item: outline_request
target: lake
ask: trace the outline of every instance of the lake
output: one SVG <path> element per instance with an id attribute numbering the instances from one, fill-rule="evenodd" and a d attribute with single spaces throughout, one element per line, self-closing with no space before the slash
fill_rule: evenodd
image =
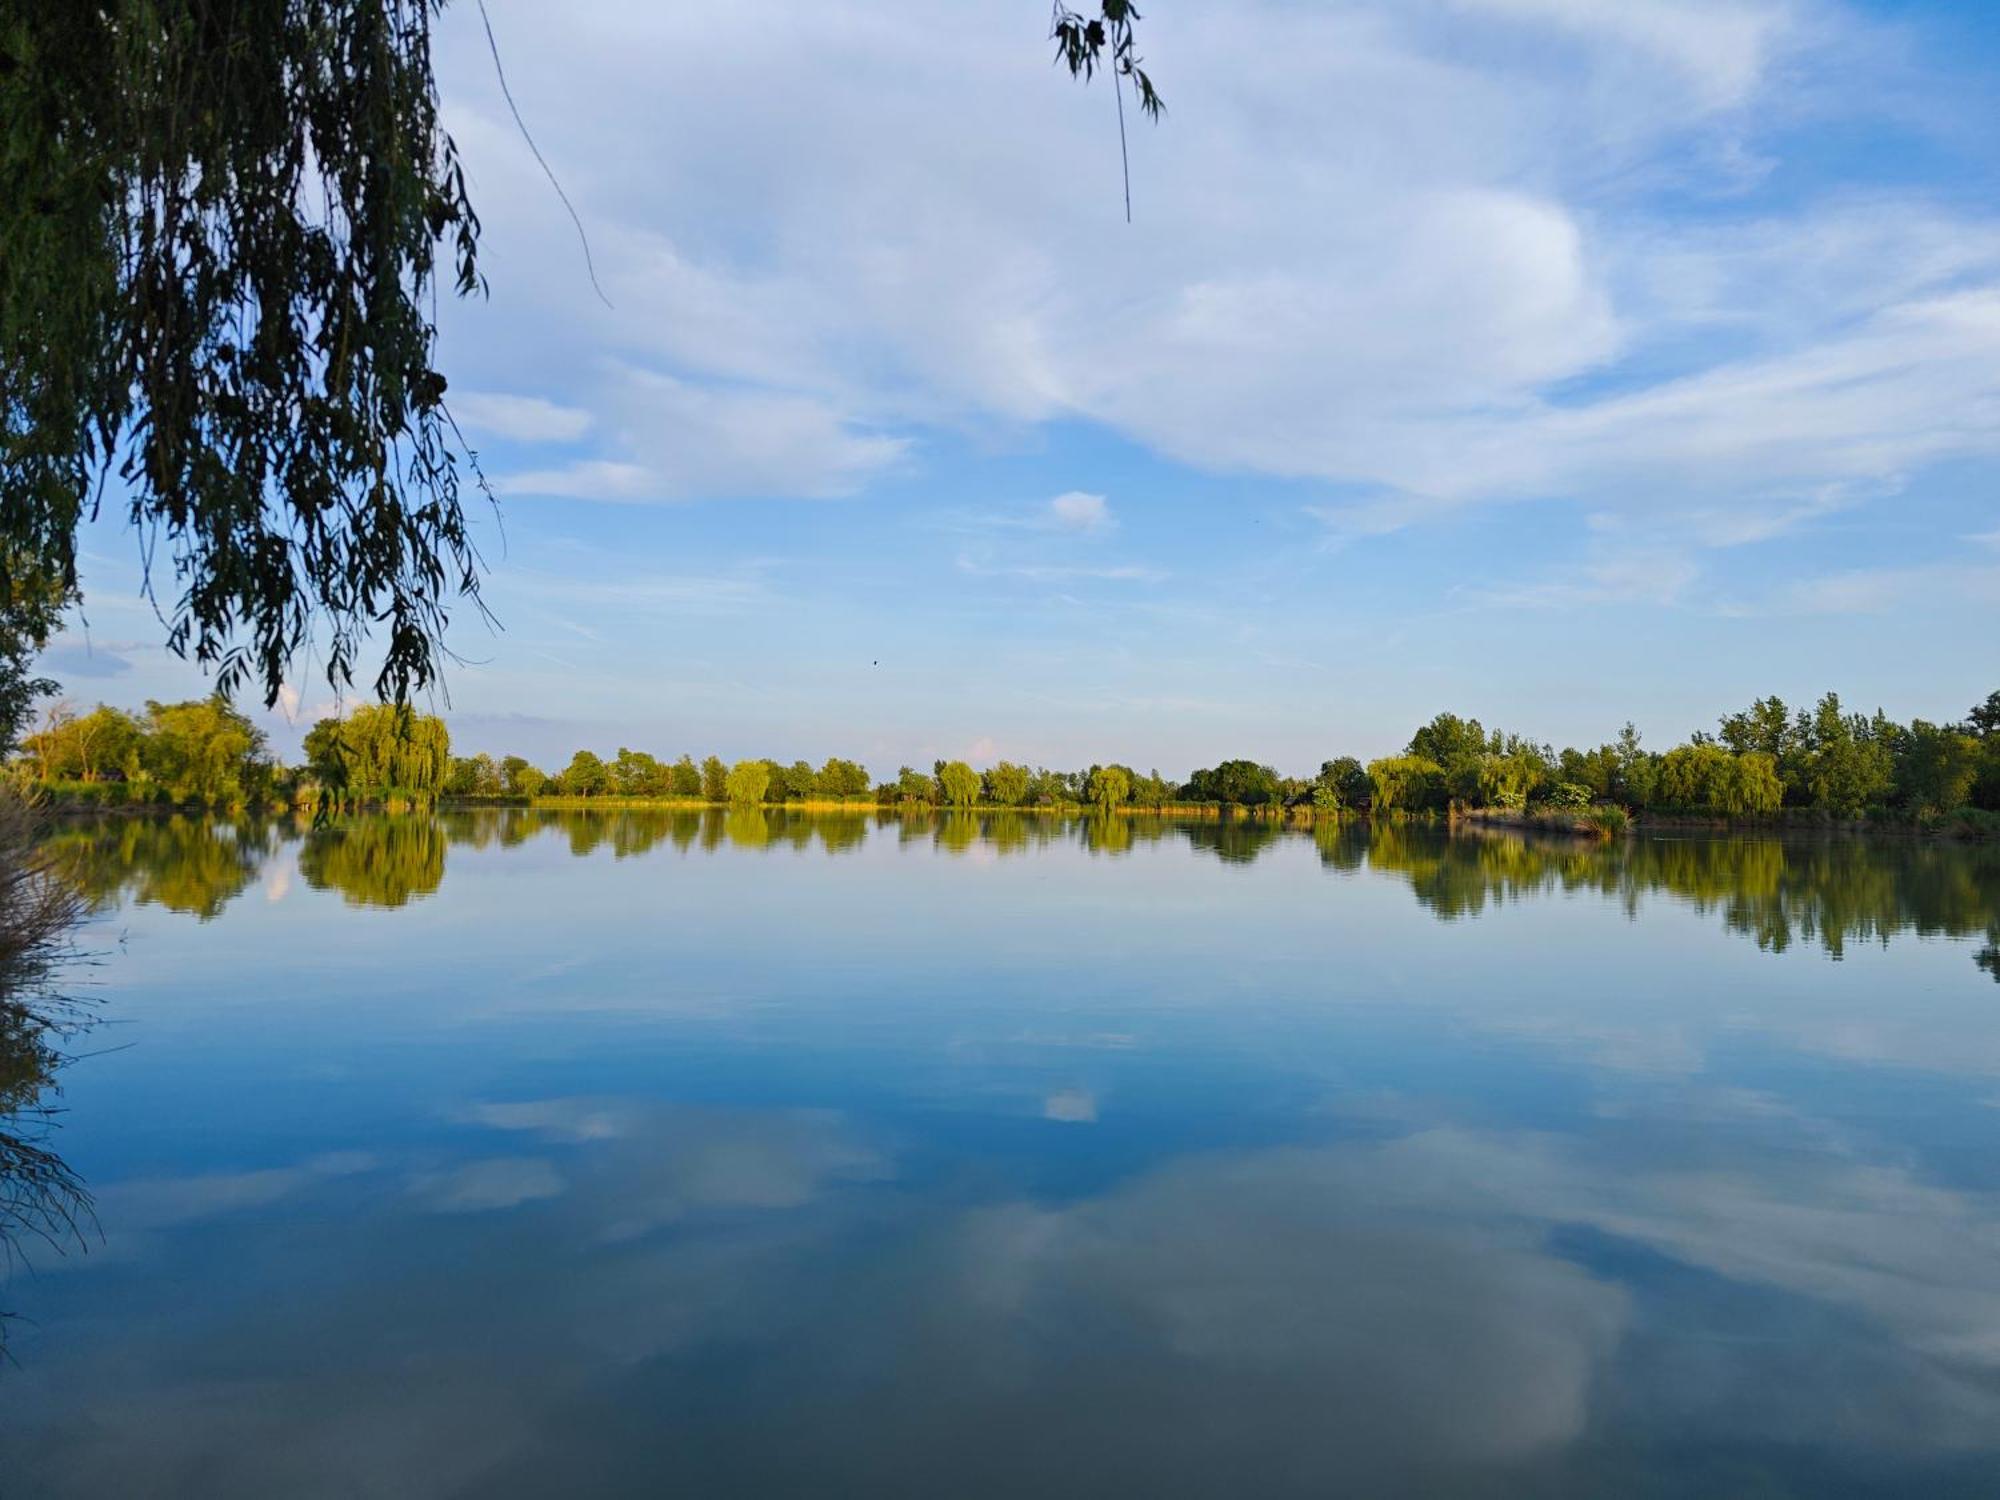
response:
<path id="1" fill-rule="evenodd" d="M 71 1044 L 52 1142 L 95 1194 L 87 1251 L 21 1245 L 4 1286 L 0 1493 L 18 1497 L 728 1495 L 1976 1496 L 2000 1488 L 2000 848 L 1927 842 L 1642 836 L 1611 847 L 1402 826 L 1294 830 L 1253 823 L 497 811 L 356 820 L 326 828 L 141 820 L 64 827 L 53 849 L 98 905 L 79 982 L 99 1022 Z"/>

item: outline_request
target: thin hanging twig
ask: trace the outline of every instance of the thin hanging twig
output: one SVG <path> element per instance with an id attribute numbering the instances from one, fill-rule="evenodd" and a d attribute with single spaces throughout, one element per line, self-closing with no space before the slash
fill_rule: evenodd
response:
<path id="1" fill-rule="evenodd" d="M 514 100 L 505 77 L 485 0 L 477 1 L 500 88 L 518 129 L 569 215 L 576 229 L 582 247 L 588 277 L 595 293 L 608 309 L 613 306 L 598 281 L 586 232 L 579 216 L 556 176 L 533 139 Z"/>

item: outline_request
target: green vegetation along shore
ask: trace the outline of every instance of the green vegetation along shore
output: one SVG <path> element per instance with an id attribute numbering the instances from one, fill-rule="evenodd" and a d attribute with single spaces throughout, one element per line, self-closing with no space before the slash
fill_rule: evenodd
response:
<path id="1" fill-rule="evenodd" d="M 952 759 L 875 782 L 862 764 L 833 756 L 822 763 L 680 758 L 670 761 L 622 746 L 610 759 L 583 748 L 553 774 L 518 756 L 453 755 L 448 727 L 438 717 L 373 704 L 316 724 L 304 739 L 304 764 L 281 765 L 251 722 L 220 698 L 147 706 L 137 714 L 101 705 L 88 714 L 52 710 L 7 765 L 14 782 L 56 808 L 431 805 L 441 800 L 531 803 L 1054 810 L 1229 815 L 1307 820 L 1346 814 L 1464 817 L 1609 835 L 1636 816 L 1654 822 L 1865 824 L 1973 834 L 2000 832 L 2000 691 L 1954 722 L 1897 721 L 1847 710 L 1834 693 L 1797 712 L 1771 696 L 1664 751 L 1647 750 L 1632 725 L 1596 748 L 1556 748 L 1446 712 L 1418 728 L 1400 753 L 1364 762 L 1351 756 L 1325 760 L 1311 776 L 1289 776 L 1253 759 L 1230 759 L 1178 779 L 1112 762 L 1068 772 L 1001 761 L 983 769 Z"/>

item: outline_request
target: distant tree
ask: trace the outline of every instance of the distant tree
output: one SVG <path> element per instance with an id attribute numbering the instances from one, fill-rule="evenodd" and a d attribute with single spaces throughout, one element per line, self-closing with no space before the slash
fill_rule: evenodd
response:
<path id="1" fill-rule="evenodd" d="M 700 794 L 703 800 L 712 803 L 719 803 L 730 800 L 727 787 L 727 770 L 718 757 L 711 755 L 702 761 Z"/>
<path id="2" fill-rule="evenodd" d="M 1429 810 L 1442 806 L 1447 797 L 1445 769 L 1433 759 L 1415 754 L 1377 759 L 1369 763 L 1367 770 L 1371 785 L 1370 808 L 1376 812 Z"/>
<path id="3" fill-rule="evenodd" d="M 391 704 L 362 704 L 344 716 L 319 720 L 305 736 L 304 747 L 310 770 L 326 788 L 343 797 L 369 798 L 392 790 L 433 796 L 444 789 L 450 766 L 450 738 L 443 719 Z"/>
<path id="4" fill-rule="evenodd" d="M 1967 725 L 1975 736 L 1986 737 L 2000 735 L 2000 691 L 1995 691 L 1967 714 Z"/>
<path id="5" fill-rule="evenodd" d="M 1019 807 L 1027 804 L 1030 775 L 1028 768 L 1003 760 L 990 769 L 985 777 L 987 799 L 993 804 L 1003 807 Z"/>
<path id="6" fill-rule="evenodd" d="M 1658 757 L 1642 748 L 1641 737 L 1634 724 L 1628 721 L 1623 727 L 1616 742 L 1617 774 L 1608 793 L 1612 798 L 1628 805 L 1643 808 L 1651 805 L 1655 792 L 1658 774 Z"/>
<path id="7" fill-rule="evenodd" d="M 63 702 L 51 705 L 45 714 L 42 728 L 22 739 L 22 749 L 33 762 L 39 779 L 46 783 L 59 780 L 96 781 L 111 773 L 129 776 L 136 770 L 138 752 L 144 729 L 138 720 L 122 710 L 100 705 L 89 714 L 77 716 Z"/>
<path id="8" fill-rule="evenodd" d="M 937 783 L 934 777 L 928 776 L 915 768 L 904 766 L 899 768 L 898 779 L 895 785 L 895 800 L 912 805 L 931 805 L 936 801 L 938 793 Z"/>
<path id="9" fill-rule="evenodd" d="M 506 794 L 516 796 L 532 796 L 538 793 L 547 780 L 546 774 L 534 767 L 524 758 L 517 755 L 509 755 L 500 762 L 499 771 L 503 790 Z M 534 780 L 532 786 L 527 784 L 530 774 Z"/>
<path id="10" fill-rule="evenodd" d="M 958 808 L 970 807 L 977 802 L 981 791 L 981 778 L 966 762 L 954 760 L 944 764 L 936 774 L 941 797 L 946 804 Z"/>
<path id="11" fill-rule="evenodd" d="M 1089 804 L 1103 811 L 1110 811 L 1124 804 L 1131 796 L 1132 780 L 1129 769 L 1118 765 L 1092 767 L 1088 777 L 1085 793 Z"/>
<path id="12" fill-rule="evenodd" d="M 578 749 L 558 779 L 562 795 L 574 797 L 590 797 L 603 795 L 610 789 L 611 783 L 608 769 L 600 757 L 588 749 Z"/>
<path id="13" fill-rule="evenodd" d="M 761 803 L 771 784 L 770 762 L 759 760 L 745 760 L 737 763 L 727 774 L 725 785 L 726 800 L 734 806 L 754 806 Z"/>
<path id="14" fill-rule="evenodd" d="M 1773 813 L 1782 805 L 1784 789 L 1774 757 L 1758 750 L 1736 755 L 1718 743 L 1710 742 L 1677 746 L 1660 757 L 1656 796 L 1660 805 L 1675 809 L 1735 816 Z"/>
<path id="15" fill-rule="evenodd" d="M 1132 780 L 1131 800 L 1134 805 L 1147 808 L 1160 808 L 1172 802 L 1177 794 L 1177 784 L 1163 778 L 1156 768 L 1144 776 L 1134 776 Z"/>
<path id="16" fill-rule="evenodd" d="M 452 758 L 444 789 L 447 794 L 456 797 L 481 797 L 497 795 L 503 788 L 501 773 L 490 756 L 482 752 L 470 758 Z"/>
<path id="17" fill-rule="evenodd" d="M 1448 774 L 1456 773 L 1486 753 L 1501 748 L 1493 743 L 1478 719 L 1463 719 L 1452 713 L 1441 713 L 1413 733 L 1406 751 L 1407 756 L 1433 761 Z"/>
<path id="18" fill-rule="evenodd" d="M 818 788 L 818 777 L 810 763 L 799 759 L 781 773 L 784 800 L 809 801 L 816 795 Z"/>
<path id="19" fill-rule="evenodd" d="M 668 786 L 670 794 L 677 797 L 695 798 L 702 795 L 702 778 L 690 755 L 683 755 L 670 769 L 668 775 Z"/>
<path id="20" fill-rule="evenodd" d="M 1897 792 L 1904 805 L 1916 812 L 1945 812 L 1968 804 L 1980 770 L 1981 748 L 1980 741 L 1952 726 L 1940 727 L 1918 718 L 1910 725 L 1898 759 Z"/>
<path id="21" fill-rule="evenodd" d="M 621 797 L 657 797 L 666 795 L 668 786 L 668 771 L 652 754 L 621 747 L 607 769 L 611 790 Z"/>
<path id="22" fill-rule="evenodd" d="M 1232 805 L 1261 806 L 1281 799 L 1279 779 L 1273 769 L 1248 760 L 1228 760 L 1211 769 L 1194 772 L 1183 792 L 1187 800 Z"/>
<path id="23" fill-rule="evenodd" d="M 264 747 L 263 735 L 219 694 L 206 699 L 170 704 L 147 702 L 141 742 L 141 764 L 144 777 L 166 789 L 171 799 L 229 807 L 245 800 L 257 789 L 256 763 Z"/>
<path id="24" fill-rule="evenodd" d="M 1805 789 L 1812 805 L 1844 817 L 1858 816 L 1864 809 L 1885 803 L 1893 785 L 1893 757 L 1876 726 L 1865 716 L 1843 712 L 1838 695 L 1828 692 L 1809 715 L 1801 711 L 1794 726 Z"/>
<path id="25" fill-rule="evenodd" d="M 1773 695 L 1755 702 L 1745 711 L 1725 716 L 1720 720 L 1719 738 L 1734 754 L 1761 753 L 1782 765 L 1793 751 L 1795 743 L 1795 728 L 1785 702 Z"/>
<path id="26" fill-rule="evenodd" d="M 844 800 L 865 795 L 870 790 L 866 768 L 856 762 L 830 757 L 816 774 L 815 783 L 818 794 L 825 797 Z"/>

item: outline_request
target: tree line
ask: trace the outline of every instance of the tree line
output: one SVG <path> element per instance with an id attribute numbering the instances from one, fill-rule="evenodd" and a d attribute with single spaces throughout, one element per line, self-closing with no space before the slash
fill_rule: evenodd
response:
<path id="1" fill-rule="evenodd" d="M 1003 761 L 981 770 L 960 759 L 900 767 L 894 779 L 875 781 L 858 761 L 674 759 L 622 746 L 611 758 L 580 748 L 559 771 L 546 772 L 522 756 L 454 756 L 444 720 L 391 705 L 369 705 L 317 722 L 304 738 L 304 763 L 286 767 L 269 755 L 264 735 L 221 696 L 170 705 L 150 701 L 138 714 L 101 705 L 85 715 L 56 704 L 10 765 L 14 779 L 86 801 L 219 805 L 455 799 L 618 799 L 744 806 L 833 804 L 884 807 L 1157 810 L 1196 806 L 1319 815 L 1616 808 L 1653 813 L 1752 818 L 1800 808 L 1847 820 L 1878 812 L 1927 817 L 1969 809 L 2000 812 L 2000 691 L 1956 721 L 1904 723 L 1848 710 L 1833 692 L 1797 711 L 1768 696 L 1661 753 L 1646 749 L 1632 724 L 1596 748 L 1554 747 L 1447 711 L 1418 727 L 1400 753 L 1364 762 L 1352 756 L 1328 759 L 1313 776 L 1289 776 L 1251 759 L 1229 759 L 1178 780 L 1113 762 L 1067 771 Z"/>

